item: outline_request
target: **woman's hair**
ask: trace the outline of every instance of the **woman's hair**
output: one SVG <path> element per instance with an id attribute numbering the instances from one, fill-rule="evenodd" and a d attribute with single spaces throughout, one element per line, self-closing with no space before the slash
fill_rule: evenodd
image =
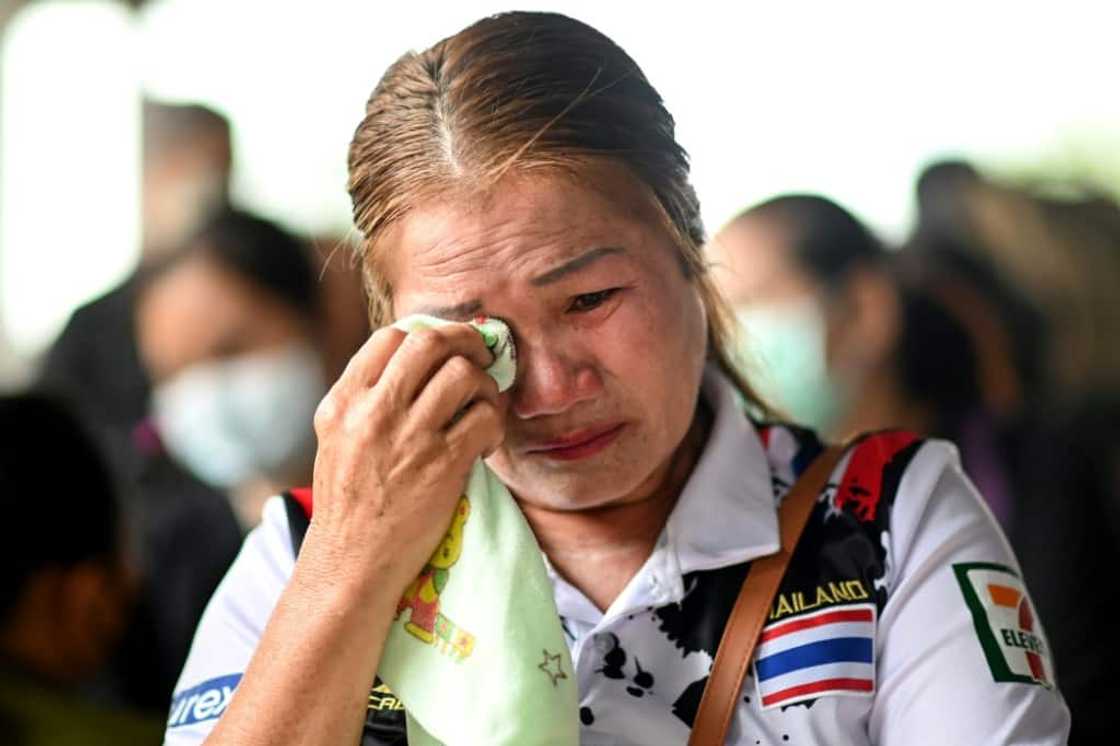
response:
<path id="1" fill-rule="evenodd" d="M 359 249 L 370 306 L 370 321 L 375 328 L 391 321 L 392 288 L 384 270 L 385 258 L 378 253 L 378 239 L 418 201 L 461 188 L 485 189 L 508 172 L 551 170 L 579 174 L 588 162 L 613 162 L 625 166 L 662 217 L 677 246 L 682 270 L 697 286 L 708 316 L 709 355 L 736 383 L 749 402 L 765 409 L 730 361 L 728 350 L 734 328 L 731 313 L 712 283 L 702 252 L 704 236 L 697 197 L 690 183 L 688 155 L 675 140 L 675 123 L 660 97 L 634 61 L 610 39 L 590 26 L 557 13 L 513 12 L 486 18 L 420 53 L 407 53 L 388 69 L 373 92 L 349 149 L 349 185 L 355 225 L 364 237 Z"/>
<path id="2" fill-rule="evenodd" d="M 885 263 L 886 249 L 866 226 L 841 206 L 824 197 L 810 194 L 788 194 L 773 198 L 747 209 L 735 218 L 734 222 L 746 220 L 759 220 L 775 227 L 790 250 L 796 265 L 824 287 L 834 289 L 843 284 L 850 272 L 856 268 Z"/>
<path id="3" fill-rule="evenodd" d="M 234 273 L 314 323 L 320 318 L 321 304 L 315 267 L 307 244 L 273 222 L 236 209 L 226 209 L 217 213 L 165 260 L 154 265 L 145 272 L 144 281 L 149 282 L 187 258 L 201 256 Z"/>

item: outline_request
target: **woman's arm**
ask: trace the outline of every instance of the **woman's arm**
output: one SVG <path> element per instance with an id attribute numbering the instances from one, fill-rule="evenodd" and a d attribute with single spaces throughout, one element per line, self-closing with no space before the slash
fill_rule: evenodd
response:
<path id="1" fill-rule="evenodd" d="M 283 592 L 226 714 L 219 721 L 206 743 L 261 744 L 283 742 L 314 743 L 359 743 L 366 703 L 399 594 L 362 587 L 348 579 L 334 577 L 329 567 L 316 567 L 320 562 L 305 561 L 302 552 L 289 584 Z M 305 550 L 313 539 L 309 532 Z"/>
<path id="2" fill-rule="evenodd" d="M 478 333 L 465 324 L 404 334 L 394 329 L 379 329 L 355 356 L 318 410 L 315 424 L 319 442 L 314 479 L 315 510 L 290 580 L 279 598 L 242 679 L 206 744 L 357 743 L 369 692 L 400 595 L 422 567 L 442 537 L 474 461 L 497 446 L 503 438 L 501 404 L 495 384 L 483 370 L 492 360 Z"/>
<path id="3" fill-rule="evenodd" d="M 1012 551 L 976 491 L 961 470 L 956 453 L 948 444 L 934 441 L 924 445 L 906 471 L 892 513 L 891 530 L 884 540 L 888 547 L 888 600 L 879 619 L 876 694 L 869 724 L 871 742 L 885 746 L 918 743 L 961 744 L 1033 744 L 1039 746 L 1064 744 L 1069 730 L 1069 713 L 1056 686 L 1042 621 L 1035 614 Z"/>

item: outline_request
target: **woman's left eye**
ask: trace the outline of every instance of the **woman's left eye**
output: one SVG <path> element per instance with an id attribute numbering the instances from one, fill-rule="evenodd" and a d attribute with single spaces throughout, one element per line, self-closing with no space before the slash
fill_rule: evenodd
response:
<path id="1" fill-rule="evenodd" d="M 594 292 L 582 294 L 575 296 L 569 308 L 569 312 L 580 313 L 585 313 L 590 311 L 601 305 L 617 293 L 622 288 L 610 288 Z"/>

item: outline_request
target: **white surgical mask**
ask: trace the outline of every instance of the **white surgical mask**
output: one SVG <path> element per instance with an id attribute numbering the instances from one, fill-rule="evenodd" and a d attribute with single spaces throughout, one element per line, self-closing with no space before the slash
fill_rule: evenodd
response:
<path id="1" fill-rule="evenodd" d="M 814 298 L 808 296 L 803 299 L 778 304 L 741 307 L 735 310 L 741 328 L 739 357 L 744 371 L 761 396 L 789 415 L 795 422 L 825 431 L 836 422 L 844 400 L 839 386 L 828 373 L 826 354 L 826 324 L 822 309 Z"/>
<path id="2" fill-rule="evenodd" d="M 289 478 L 294 470 L 308 466 L 313 460 L 316 442 L 313 427 L 313 415 L 326 389 L 320 358 L 308 344 L 294 344 L 285 347 L 226 360 L 204 363 L 189 367 L 156 388 L 153 394 L 154 419 L 165 445 L 172 456 L 206 482 L 226 489 L 256 476 Z"/>

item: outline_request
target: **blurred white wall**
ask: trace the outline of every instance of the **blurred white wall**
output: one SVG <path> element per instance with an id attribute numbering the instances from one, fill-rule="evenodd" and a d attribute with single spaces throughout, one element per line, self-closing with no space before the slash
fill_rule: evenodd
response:
<path id="1" fill-rule="evenodd" d="M 1058 6 L 1003 2 L 747 3 L 706 2 L 643 4 L 559 0 L 551 3 L 523 2 L 519 7 L 562 11 L 597 26 L 628 50 L 662 93 L 678 121 L 680 139 L 692 155 L 695 181 L 710 231 L 753 201 L 787 190 L 817 190 L 841 201 L 893 239 L 902 236 L 910 221 L 913 178 L 922 164 L 939 155 L 966 155 L 994 168 L 1024 171 L 1041 162 L 1059 171 L 1072 160 L 1120 186 L 1120 97 L 1115 95 L 1115 73 L 1120 67 L 1120 3 L 1075 2 Z M 120 46 L 97 43 L 101 59 L 80 39 L 54 43 L 51 52 L 68 72 L 60 78 L 47 67 L 5 64 L 4 151 L 0 190 L 20 192 L 18 210 L 56 217 L 48 223 L 26 218 L 0 232 L 0 275 L 6 331 L 23 355 L 40 350 L 72 306 L 118 276 L 135 255 L 134 227 L 118 210 L 134 208 L 135 197 L 124 177 L 85 196 L 90 210 L 76 217 L 51 174 L 19 171 L 6 158 L 27 148 L 20 127 L 30 127 L 44 139 L 63 112 L 128 119 L 135 76 L 154 97 L 205 102 L 231 116 L 235 133 L 235 196 L 246 204 L 297 228 L 319 231 L 349 228 L 345 165 L 346 146 L 372 88 L 385 67 L 408 48 L 421 48 L 486 14 L 507 6 L 482 0 L 398 4 L 331 0 L 282 4 L 271 0 L 164 0 L 152 3 L 131 28 L 114 30 Z M 54 246 L 66 244 L 79 223 L 88 242 L 69 256 L 97 257 L 96 266 L 80 265 L 81 282 L 64 280 L 39 257 L 30 258 L 26 230 L 51 235 Z M 30 39 L 31 18 L 58 2 L 31 6 L 6 36 L 5 60 Z M 75 90 L 72 76 L 89 69 L 120 78 L 105 89 Z M 103 159 L 121 134 L 92 129 L 106 144 L 84 170 L 105 171 Z M 43 101 L 7 105 L 21 85 L 33 87 Z M 129 144 L 113 173 L 134 178 Z M 88 41 L 94 36 L 72 7 L 75 26 Z"/>
<path id="2" fill-rule="evenodd" d="M 26 370 L 25 362 L 55 335 L 73 307 L 126 276 L 137 256 L 139 232 L 139 80 L 133 17 L 114 2 L 42 2 L 16 14 L 5 31 L 0 56 L 0 315 L 3 325 L 3 347 L 9 347 L 18 358 L 0 366 L 12 375 Z"/>

